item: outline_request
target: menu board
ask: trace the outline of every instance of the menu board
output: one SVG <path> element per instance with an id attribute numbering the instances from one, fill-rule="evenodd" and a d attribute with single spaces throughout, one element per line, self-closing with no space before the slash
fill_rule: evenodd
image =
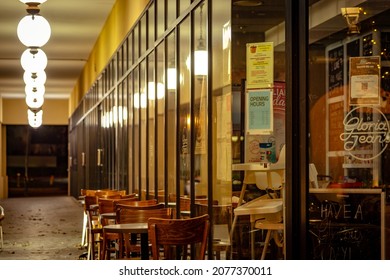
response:
<path id="1" fill-rule="evenodd" d="M 344 192 L 324 190 L 321 194 L 321 190 L 313 191 L 309 194 L 310 207 L 309 212 L 309 237 L 311 241 L 309 251 L 311 255 L 311 259 L 322 260 L 349 260 L 353 259 L 364 260 L 378 260 L 382 258 L 382 252 L 383 248 L 382 239 L 382 231 L 384 216 L 381 209 L 384 202 L 383 196 L 380 190 L 369 190 L 361 191 L 357 189 L 350 189 L 350 191 L 342 190 Z"/>
<path id="2" fill-rule="evenodd" d="M 328 64 L 328 86 L 329 84 L 328 91 L 329 91 L 328 96 L 330 98 L 343 95 L 343 89 L 344 81 L 343 83 L 344 75 L 344 57 L 343 46 L 339 47 L 329 51 L 328 54 L 329 63 Z"/>
<path id="3" fill-rule="evenodd" d="M 372 56 L 370 57 L 351 57 L 350 60 L 350 88 L 349 86 L 350 105 L 380 105 L 380 56 Z"/>
<path id="4" fill-rule="evenodd" d="M 247 73 L 246 77 L 247 83 L 247 89 L 264 88 L 268 88 L 272 87 L 274 78 L 273 76 L 274 70 L 274 65 L 273 42 L 264 42 L 260 43 L 248 43 L 246 49 L 247 47 L 247 59 L 246 57 Z"/>
<path id="5" fill-rule="evenodd" d="M 332 103 L 329 104 L 329 117 L 328 121 L 329 125 L 329 151 L 340 151 L 344 150 L 344 144 L 340 138 L 340 136 L 344 131 L 343 118 L 344 120 L 344 103 L 345 102 L 341 101 L 340 102 L 336 102 Z"/>

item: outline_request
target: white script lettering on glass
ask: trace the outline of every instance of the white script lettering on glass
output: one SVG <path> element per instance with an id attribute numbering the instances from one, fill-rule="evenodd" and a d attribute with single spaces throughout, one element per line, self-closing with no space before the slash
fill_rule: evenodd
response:
<path id="1" fill-rule="evenodd" d="M 340 134 L 340 138 L 344 143 L 344 147 L 345 151 L 349 152 L 351 156 L 359 160 L 369 160 L 373 159 L 377 157 L 385 151 L 390 140 L 390 129 L 388 121 L 385 115 L 378 109 L 374 107 L 356 107 L 348 113 L 345 117 L 343 122 L 344 128 L 344 133 Z M 353 151 L 360 145 L 369 144 L 374 144 L 376 143 L 380 145 L 381 149 L 377 154 L 373 154 L 372 158 L 360 158 L 358 155 L 351 153 Z M 378 116 L 380 116 L 377 121 L 368 122 L 363 120 L 360 116 L 353 116 L 353 112 L 359 109 L 362 111 L 367 111 L 367 109 L 372 109 L 373 112 L 378 112 Z"/>

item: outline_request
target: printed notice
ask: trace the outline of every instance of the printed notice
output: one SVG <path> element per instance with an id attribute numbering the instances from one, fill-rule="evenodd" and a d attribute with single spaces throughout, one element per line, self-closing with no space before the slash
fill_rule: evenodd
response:
<path id="1" fill-rule="evenodd" d="M 247 90 L 247 100 L 246 104 L 247 110 L 247 126 L 246 128 L 247 134 L 271 134 L 273 131 L 273 98 L 272 89 L 263 89 L 259 90 Z"/>
<path id="2" fill-rule="evenodd" d="M 350 105 L 380 105 L 380 87 L 379 83 L 380 67 L 380 60 L 379 56 L 375 56 L 371 57 L 350 57 Z"/>
<path id="3" fill-rule="evenodd" d="M 274 61 L 273 48 L 273 42 L 265 42 L 261 43 L 247 43 L 247 62 L 246 60 L 247 67 L 247 89 L 262 88 L 268 88 L 272 87 L 274 78 L 273 76 L 274 70 L 273 59 Z"/>

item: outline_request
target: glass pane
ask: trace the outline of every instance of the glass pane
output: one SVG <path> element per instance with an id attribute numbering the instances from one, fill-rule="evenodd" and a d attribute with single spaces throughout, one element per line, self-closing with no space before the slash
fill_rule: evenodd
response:
<path id="1" fill-rule="evenodd" d="M 156 0 L 157 16 L 157 38 L 159 38 L 165 31 L 165 0 Z"/>
<path id="2" fill-rule="evenodd" d="M 134 121 L 133 139 L 134 143 L 133 147 L 134 163 L 134 175 L 133 173 L 134 181 L 134 187 L 135 193 L 141 194 L 140 193 L 140 148 L 141 150 L 140 141 L 140 109 L 141 99 L 139 81 L 139 68 L 137 67 L 133 73 L 133 82 L 134 86 L 133 93 L 134 91 L 133 98 L 133 103 L 134 113 L 133 117 Z"/>
<path id="3" fill-rule="evenodd" d="M 139 29 L 140 23 L 138 23 L 135 27 L 133 31 L 133 63 L 139 58 L 140 54 L 140 38 L 139 34 L 140 30 Z"/>
<path id="4" fill-rule="evenodd" d="M 133 184 L 134 179 L 134 175 L 135 173 L 133 172 L 135 164 L 134 157 L 134 148 L 133 150 L 134 142 L 133 131 L 135 130 L 135 126 L 133 126 L 134 116 L 134 109 L 135 109 L 133 105 L 134 104 L 133 99 L 134 97 L 133 92 L 134 94 L 133 87 L 134 82 L 133 79 L 133 73 L 129 73 L 131 74 L 128 77 L 128 95 L 127 93 L 128 99 L 128 107 L 127 105 L 128 111 L 128 150 L 129 148 L 128 155 L 128 165 L 129 189 L 129 193 L 133 193 L 135 192 L 135 188 Z"/>
<path id="5" fill-rule="evenodd" d="M 174 0 L 166 0 L 166 11 L 167 15 L 166 17 L 167 27 L 170 27 L 172 24 L 176 19 L 176 9 L 177 11 L 176 2 L 178 1 Z"/>
<path id="6" fill-rule="evenodd" d="M 150 48 L 154 46 L 155 36 L 155 9 L 154 11 L 155 6 L 153 2 L 148 10 L 148 48 Z"/>
<path id="7" fill-rule="evenodd" d="M 148 116 L 147 120 L 148 136 L 148 180 L 149 192 L 150 198 L 155 198 L 155 144 L 156 140 L 155 133 L 155 104 L 156 100 L 161 92 L 161 87 L 163 84 L 159 84 L 155 82 L 154 72 L 155 68 L 155 64 L 154 51 L 148 57 L 148 83 L 147 90 L 148 110 L 147 108 Z"/>
<path id="8" fill-rule="evenodd" d="M 233 1 L 231 16 L 212 24 L 213 34 L 222 34 L 212 38 L 213 51 L 213 65 L 222 65 L 223 72 L 218 68 L 213 68 L 213 118 L 217 120 L 214 139 L 216 154 L 215 179 L 218 185 L 213 188 L 214 196 L 228 204 L 229 194 L 233 196 L 232 202 L 234 211 L 232 234 L 233 244 L 231 256 L 238 259 L 246 258 L 255 259 L 261 258 L 274 259 L 283 259 L 284 226 L 283 221 L 283 200 L 285 159 L 284 155 L 285 137 L 285 8 L 285 1 L 277 0 L 272 2 L 254 1 L 259 4 L 248 7 L 241 1 Z M 276 199 L 271 216 L 265 216 L 262 222 L 252 224 L 245 220 L 246 203 L 262 205 L 264 198 Z M 272 226 L 279 229 L 273 237 L 275 242 L 265 243 L 265 236 Z M 217 18 L 218 8 L 228 9 L 213 3 L 213 18 Z M 263 249 L 258 242 L 266 244 Z M 232 166 L 232 170 L 223 167 Z M 247 232 L 245 228 L 252 229 Z M 251 170 L 246 170 L 249 165 Z"/>
<path id="9" fill-rule="evenodd" d="M 172 202 L 176 201 L 174 197 L 176 194 L 176 135 L 176 96 L 177 92 L 176 87 L 177 74 L 176 67 L 176 55 L 175 51 L 176 47 L 176 43 L 175 34 L 171 33 L 168 37 L 166 41 L 167 59 L 169 65 L 173 65 L 173 70 L 168 69 L 168 93 L 166 98 L 167 102 L 167 107 L 166 118 L 167 123 L 166 127 L 167 141 L 167 167 L 168 194 L 171 198 Z M 173 79 L 173 82 L 170 82 L 170 79 Z"/>
<path id="10" fill-rule="evenodd" d="M 140 143 L 147 143 L 147 127 L 148 123 L 147 116 L 147 95 L 146 88 L 147 84 L 146 77 L 146 62 L 145 60 L 141 62 L 139 75 L 140 79 L 140 105 L 139 103 L 140 111 Z M 140 155 L 141 183 L 141 187 L 142 193 L 141 199 L 146 199 L 145 194 L 149 191 L 147 183 L 147 172 L 148 174 L 147 165 L 147 151 L 148 147 L 144 144 L 140 144 Z"/>
<path id="11" fill-rule="evenodd" d="M 157 134 L 156 139 L 158 139 L 157 144 L 157 159 L 156 163 L 158 167 L 157 170 L 157 176 L 158 198 L 159 201 L 165 201 L 165 191 L 164 193 L 165 185 L 165 100 L 167 97 L 165 92 L 166 86 L 164 66 L 165 66 L 164 61 L 165 55 L 164 46 L 164 42 L 157 47 L 157 72 L 156 81 L 162 84 L 161 92 L 158 96 L 156 101 L 157 111 L 156 121 L 157 129 Z"/>
<path id="12" fill-rule="evenodd" d="M 207 131 L 208 104 L 207 99 L 207 78 L 208 71 L 207 52 L 206 48 L 207 44 L 207 36 L 205 31 L 207 30 L 207 4 L 202 4 L 199 8 L 194 11 L 194 38 L 195 42 L 194 65 L 194 73 L 195 77 L 194 82 L 194 94 L 193 115 L 194 143 L 195 147 L 194 156 L 194 166 L 192 169 L 194 173 L 195 196 L 199 198 L 203 198 L 207 197 L 208 191 L 208 182 L 207 178 L 208 174 L 208 151 L 207 140 L 208 136 Z"/>
<path id="13" fill-rule="evenodd" d="M 191 71 L 190 34 L 190 19 L 188 18 L 182 22 L 179 27 L 179 43 L 180 47 L 179 58 L 179 73 L 180 77 L 179 90 L 180 95 L 179 98 L 179 113 L 180 117 L 179 122 L 179 132 L 178 130 L 180 161 L 179 165 L 180 179 L 180 195 L 190 196 L 190 177 L 191 163 L 190 159 L 191 155 L 191 114 L 190 110 L 191 102 Z M 190 209 L 181 207 L 181 210 L 189 211 Z"/>
<path id="14" fill-rule="evenodd" d="M 390 9 L 373 1 L 369 1 L 359 6 L 341 6 L 333 1 L 325 2 L 319 9 L 319 3 L 312 4 L 309 16 L 312 24 L 309 30 L 309 106 L 310 110 L 309 177 L 309 229 L 310 245 L 308 255 L 313 259 L 377 259 L 388 258 L 389 247 L 384 235 L 388 227 L 384 218 L 387 213 L 384 206 L 386 202 L 382 190 L 387 188 L 390 182 L 387 168 L 390 151 L 388 147 L 388 137 L 390 108 L 387 101 L 390 89 L 388 72 L 390 68 L 388 53 L 390 38 L 387 27 L 389 23 Z"/>
<path id="15" fill-rule="evenodd" d="M 134 58 L 134 42 L 133 37 L 134 31 L 129 35 L 128 40 L 128 65 L 129 69 L 133 64 Z"/>
<path id="16" fill-rule="evenodd" d="M 182 0 L 178 2 L 179 4 L 179 14 L 182 14 L 184 10 L 185 11 L 190 6 L 191 2 L 191 0 Z"/>
<path id="17" fill-rule="evenodd" d="M 147 19 L 145 14 L 141 19 L 140 24 L 139 22 L 140 30 L 140 56 L 143 55 L 147 48 Z"/>

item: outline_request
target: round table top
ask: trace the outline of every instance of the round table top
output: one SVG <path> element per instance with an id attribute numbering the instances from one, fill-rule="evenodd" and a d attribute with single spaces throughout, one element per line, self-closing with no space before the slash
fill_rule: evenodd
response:
<path id="1" fill-rule="evenodd" d="M 148 223 L 125 223 L 123 224 L 118 224 L 108 225 L 103 227 L 103 231 L 113 233 L 147 233 L 148 231 Z"/>

